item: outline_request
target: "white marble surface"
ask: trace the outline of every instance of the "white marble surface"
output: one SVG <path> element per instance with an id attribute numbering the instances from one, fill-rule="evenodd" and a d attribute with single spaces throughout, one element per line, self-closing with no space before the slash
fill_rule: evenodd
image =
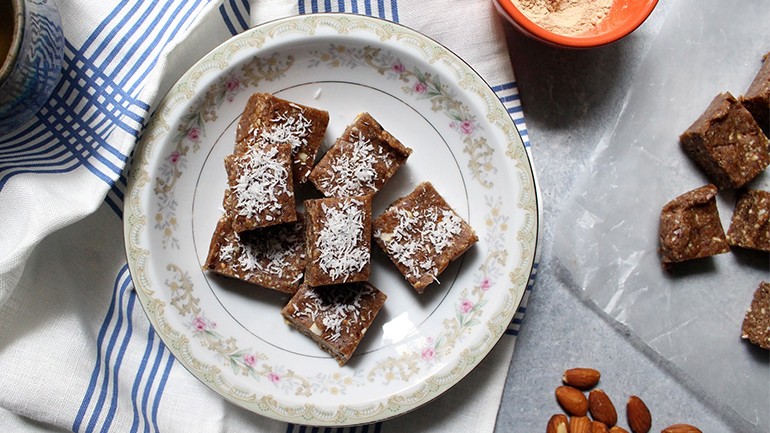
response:
<path id="1" fill-rule="evenodd" d="M 659 431 L 670 424 L 686 422 L 698 426 L 705 432 L 761 432 L 744 422 L 730 410 L 704 394 L 698 384 L 684 381 L 672 366 L 634 338 L 628 331 L 609 319 L 567 282 L 553 257 L 552 247 L 554 239 L 561 232 L 554 225 L 563 202 L 597 144 L 617 118 L 623 98 L 639 65 L 666 17 L 670 5 L 662 1 L 650 17 L 635 33 L 617 43 L 603 48 L 576 51 L 553 48 L 526 38 L 507 25 L 507 38 L 526 119 L 541 190 L 543 219 L 541 239 L 541 264 L 517 343 L 497 421 L 497 432 L 543 432 L 551 414 L 562 412 L 555 400 L 552 390 L 560 385 L 563 369 L 587 365 L 603 372 L 600 385 L 614 401 L 619 413 L 619 424 L 626 428 L 625 403 L 630 395 L 639 395 L 646 401 L 653 416 L 653 432 Z"/>

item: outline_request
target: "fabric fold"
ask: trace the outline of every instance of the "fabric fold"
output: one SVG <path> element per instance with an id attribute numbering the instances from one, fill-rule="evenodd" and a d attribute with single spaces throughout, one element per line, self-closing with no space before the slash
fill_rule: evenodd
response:
<path id="1" fill-rule="evenodd" d="M 489 2 L 446 3 L 435 0 L 345 0 L 340 2 L 265 0 L 119 2 L 115 0 L 59 2 L 67 41 L 63 79 L 35 120 L 0 139 L 0 220 L 5 222 L 0 240 L 0 366 L 0 385 L 5 391 L 0 398 L 0 424 L 11 429 L 85 431 L 224 431 L 303 432 L 312 429 L 265 418 L 228 403 L 186 371 L 154 331 L 137 299 L 124 254 L 122 213 L 128 163 L 146 125 L 165 94 L 191 65 L 220 43 L 250 27 L 285 16 L 318 12 L 344 12 L 370 15 L 407 25 L 446 46 L 473 67 L 489 84 L 507 108 L 528 147 L 525 123 L 503 33 L 503 22 Z M 492 432 L 528 291 L 514 320 L 494 349 L 466 379 L 429 404 L 406 415 L 376 424 L 328 431 L 398 431 L 443 432 L 449 429 Z"/>

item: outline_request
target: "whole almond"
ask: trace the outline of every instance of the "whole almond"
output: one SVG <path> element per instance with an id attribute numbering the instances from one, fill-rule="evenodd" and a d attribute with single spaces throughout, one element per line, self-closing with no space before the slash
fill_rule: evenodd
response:
<path id="1" fill-rule="evenodd" d="M 581 391 L 576 388 L 568 386 L 558 386 L 555 391 L 555 395 L 558 402 L 567 413 L 574 416 L 585 416 L 588 410 L 589 403 L 587 398 Z"/>
<path id="2" fill-rule="evenodd" d="M 590 392 L 588 397 L 589 405 L 589 410 L 594 420 L 602 422 L 608 426 L 614 426 L 617 422 L 617 413 L 613 403 L 604 391 L 600 389 L 595 389 Z"/>
<path id="3" fill-rule="evenodd" d="M 574 416 L 570 418 L 569 433 L 592 433 L 592 429 L 591 420 L 586 416 Z"/>
<path id="4" fill-rule="evenodd" d="M 546 429 L 546 433 L 568 433 L 568 425 L 569 425 L 567 416 L 563 414 L 555 414 L 550 418 Z"/>
<path id="5" fill-rule="evenodd" d="M 586 390 L 594 387 L 600 379 L 600 372 L 597 370 L 589 368 L 573 368 L 566 370 L 563 374 L 562 379 L 565 384 L 582 390 Z"/>
<path id="6" fill-rule="evenodd" d="M 633 433 L 646 433 L 650 430 L 652 423 L 651 413 L 641 398 L 632 395 L 629 399 L 626 406 L 628 422 Z"/>
<path id="7" fill-rule="evenodd" d="M 661 433 L 703 433 L 700 429 L 688 424 L 675 424 L 663 429 Z"/>
<path id="8" fill-rule="evenodd" d="M 609 433 L 630 433 L 626 430 L 618 426 L 613 426 L 609 428 Z"/>
<path id="9" fill-rule="evenodd" d="M 594 420 L 590 422 L 592 427 L 591 433 L 609 433 L 609 431 L 607 425 L 599 421 Z"/>

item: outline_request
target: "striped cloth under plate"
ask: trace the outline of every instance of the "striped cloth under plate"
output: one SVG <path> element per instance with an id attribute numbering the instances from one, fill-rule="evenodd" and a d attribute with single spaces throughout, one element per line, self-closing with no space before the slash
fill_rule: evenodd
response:
<path id="1" fill-rule="evenodd" d="M 104 0 L 100 2 L 76 1 L 59 3 L 66 39 L 62 79 L 47 103 L 30 123 L 0 138 L 0 218 L 4 223 L 0 240 L 0 378 L 0 424 L 4 431 L 211 431 L 316 432 L 447 431 L 447 424 L 469 431 L 492 431 L 507 369 L 533 281 L 501 343 L 473 374 L 490 383 L 477 406 L 467 405 L 454 389 L 441 397 L 445 420 L 436 422 L 436 411 L 419 411 L 375 425 L 344 428 L 316 428 L 273 421 L 245 411 L 222 400 L 181 367 L 154 332 L 137 301 L 125 259 L 121 221 L 126 182 L 126 165 L 147 121 L 163 94 L 192 63 L 224 40 L 256 24 L 286 15 L 320 12 L 349 12 L 370 15 L 405 24 L 434 38 L 467 60 L 488 81 L 511 115 L 529 151 L 528 135 L 501 28 L 502 22 L 489 2 L 476 1 L 458 5 L 454 13 L 437 1 L 391 0 L 332 1 L 232 0 L 217 2 L 186 0 L 144 2 Z M 453 21 L 462 19 L 481 36 L 468 44 L 465 36 L 453 33 Z M 490 22 L 498 27 L 489 32 Z"/>

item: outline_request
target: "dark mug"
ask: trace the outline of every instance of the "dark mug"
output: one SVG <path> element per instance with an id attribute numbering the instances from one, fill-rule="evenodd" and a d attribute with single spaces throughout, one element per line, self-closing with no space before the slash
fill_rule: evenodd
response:
<path id="1" fill-rule="evenodd" d="M 50 96 L 61 76 L 64 45 L 64 39 L 59 12 L 52 0 L 0 0 L 0 136 L 12 131 L 33 117 Z"/>

